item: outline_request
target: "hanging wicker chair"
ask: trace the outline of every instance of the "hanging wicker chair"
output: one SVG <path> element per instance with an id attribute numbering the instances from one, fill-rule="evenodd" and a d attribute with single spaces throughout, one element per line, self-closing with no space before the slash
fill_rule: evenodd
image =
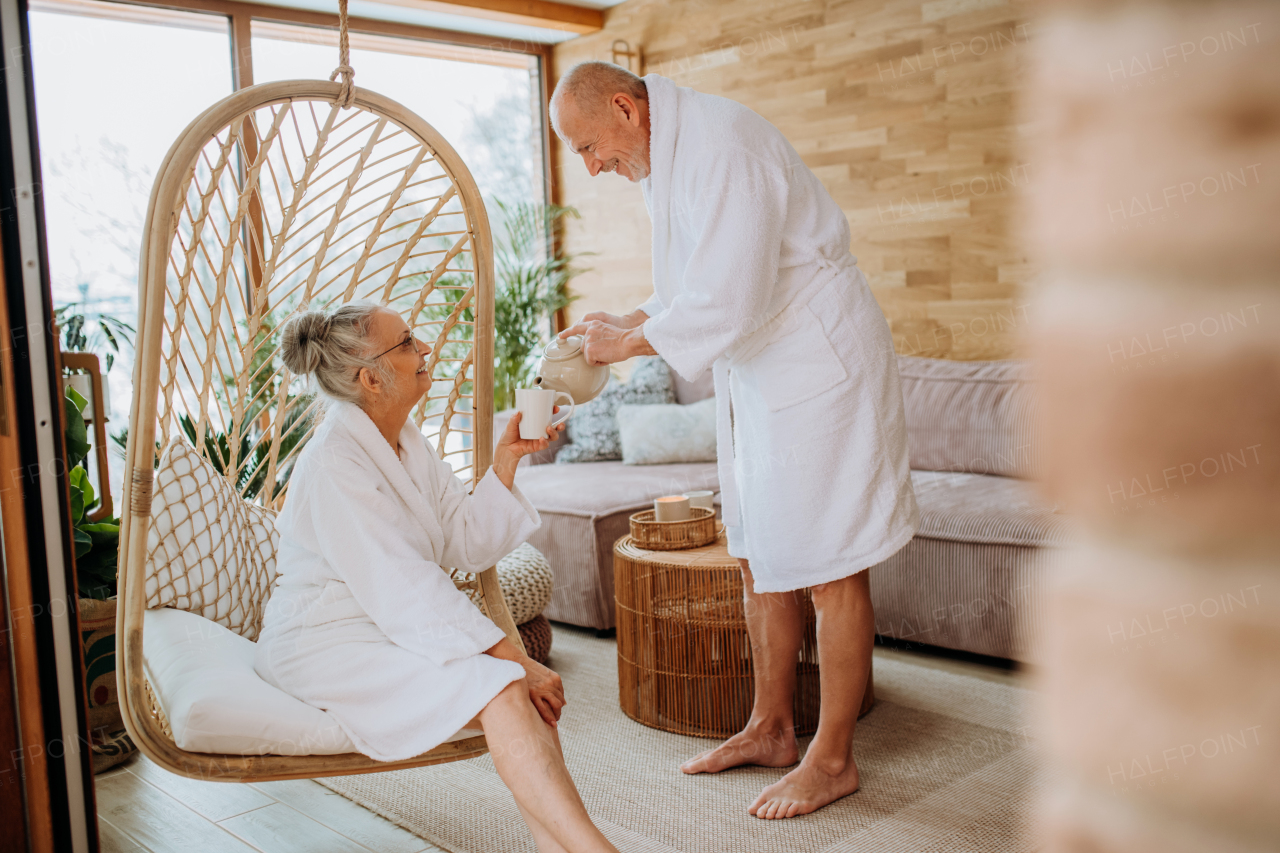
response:
<path id="1" fill-rule="evenodd" d="M 193 610 L 255 640 L 275 575 L 259 560 L 238 575 L 219 567 L 211 577 L 186 577 L 148 544 L 157 460 L 182 435 L 252 504 L 277 511 L 285 497 L 290 466 L 316 426 L 316 401 L 280 363 L 278 328 L 305 305 L 331 307 L 362 297 L 390 303 L 432 348 L 429 364 L 435 384 L 411 414 L 444 459 L 473 484 L 487 471 L 492 453 L 493 263 L 489 225 L 477 186 L 457 153 L 429 124 L 392 100 L 350 86 L 349 74 L 344 84 L 319 81 L 272 82 L 239 91 L 202 113 L 173 144 L 155 180 L 142 244 L 137 355 L 127 449 L 119 575 L 120 615 L 118 630 L 120 704 L 129 733 L 147 757 L 174 773 L 206 779 L 249 781 L 326 776 L 399 769 L 471 757 L 487 751 L 483 736 L 450 742 L 412 759 L 386 764 L 357 753 L 307 756 L 202 754 L 177 747 L 143 665 L 144 610 L 163 604 Z M 496 568 L 472 576 L 455 573 L 455 580 L 518 646 L 521 641 L 499 589 Z M 202 595 L 174 594 L 174 586 L 203 589 Z"/>

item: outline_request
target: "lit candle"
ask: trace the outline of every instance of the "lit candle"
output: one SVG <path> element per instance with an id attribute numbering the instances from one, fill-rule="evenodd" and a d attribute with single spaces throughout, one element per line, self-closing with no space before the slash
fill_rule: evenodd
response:
<path id="1" fill-rule="evenodd" d="M 681 495 L 658 497 L 654 502 L 655 520 L 660 522 L 671 521 L 686 521 L 692 518 L 689 498 Z"/>

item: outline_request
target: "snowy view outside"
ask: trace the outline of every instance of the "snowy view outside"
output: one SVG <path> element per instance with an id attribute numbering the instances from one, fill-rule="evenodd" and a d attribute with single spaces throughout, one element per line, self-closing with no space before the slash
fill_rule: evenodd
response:
<path id="1" fill-rule="evenodd" d="M 152 180 L 172 141 L 195 116 L 232 91 L 231 52 L 226 20 L 216 16 L 164 11 L 155 15 L 163 21 L 115 20 L 49 11 L 57 6 L 45 4 L 29 13 L 50 269 L 55 307 L 72 302 L 86 315 L 107 314 L 136 326 L 138 251 Z M 482 189 L 495 231 L 501 215 L 493 201 L 542 201 L 542 191 L 535 178 L 536 134 L 531 105 L 534 80 L 528 67 L 507 67 L 421 56 L 411 44 L 403 53 L 387 51 L 397 40 L 379 38 L 377 51 L 353 46 L 350 57 L 358 85 L 395 99 L 425 118 L 458 150 Z M 272 25 L 264 38 L 256 25 L 252 45 L 255 82 L 307 78 L 327 79 L 337 62 L 336 50 L 306 29 Z M 126 347 L 109 372 L 112 434 L 126 426 L 131 397 L 132 351 Z M 113 453 L 112 492 L 118 494 L 122 461 Z M 106 343 L 90 334 L 89 350 L 102 355 Z"/>

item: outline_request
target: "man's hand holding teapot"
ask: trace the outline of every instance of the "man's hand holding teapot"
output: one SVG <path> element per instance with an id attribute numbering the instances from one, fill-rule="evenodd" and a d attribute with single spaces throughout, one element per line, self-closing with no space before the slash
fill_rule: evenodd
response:
<path id="1" fill-rule="evenodd" d="M 583 339 L 583 354 L 589 364 L 610 364 L 620 362 L 639 355 L 657 355 L 656 351 L 649 344 L 643 333 L 642 324 L 649 316 L 638 310 L 622 317 L 604 312 L 593 312 L 586 315 L 575 325 L 561 332 L 558 337 L 563 339 L 573 335 L 581 335 Z"/>

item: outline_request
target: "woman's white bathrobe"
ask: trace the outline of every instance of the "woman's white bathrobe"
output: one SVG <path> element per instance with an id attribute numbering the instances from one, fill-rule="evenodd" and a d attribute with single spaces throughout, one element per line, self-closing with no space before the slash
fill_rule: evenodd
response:
<path id="1" fill-rule="evenodd" d="M 488 568 L 525 540 L 541 523 L 536 509 L 516 490 L 508 490 L 490 470 L 470 494 L 409 420 L 400 433 L 403 462 L 359 406 L 335 402 L 296 463 L 285 504 L 279 516 L 278 584 L 269 601 L 255 655 L 255 670 L 270 684 L 334 716 L 361 752 L 384 762 L 414 757 L 451 738 L 509 683 L 525 676 L 521 665 L 482 654 L 505 634 L 456 588 L 441 565 L 472 572 Z"/>
<path id="2" fill-rule="evenodd" d="M 649 317 L 642 329 L 651 346 L 689 381 L 711 368 L 716 379 L 719 474 L 730 555 L 749 559 L 757 592 L 787 591 L 845 577 L 887 559 L 910 540 L 918 526 L 918 512 L 910 481 L 904 409 L 892 339 L 885 319 L 850 251 L 850 231 L 843 213 L 782 134 L 762 117 L 734 101 L 700 93 L 652 73 L 644 78 L 648 90 L 651 173 L 641 184 L 653 225 L 654 298 L 641 307 Z"/>

